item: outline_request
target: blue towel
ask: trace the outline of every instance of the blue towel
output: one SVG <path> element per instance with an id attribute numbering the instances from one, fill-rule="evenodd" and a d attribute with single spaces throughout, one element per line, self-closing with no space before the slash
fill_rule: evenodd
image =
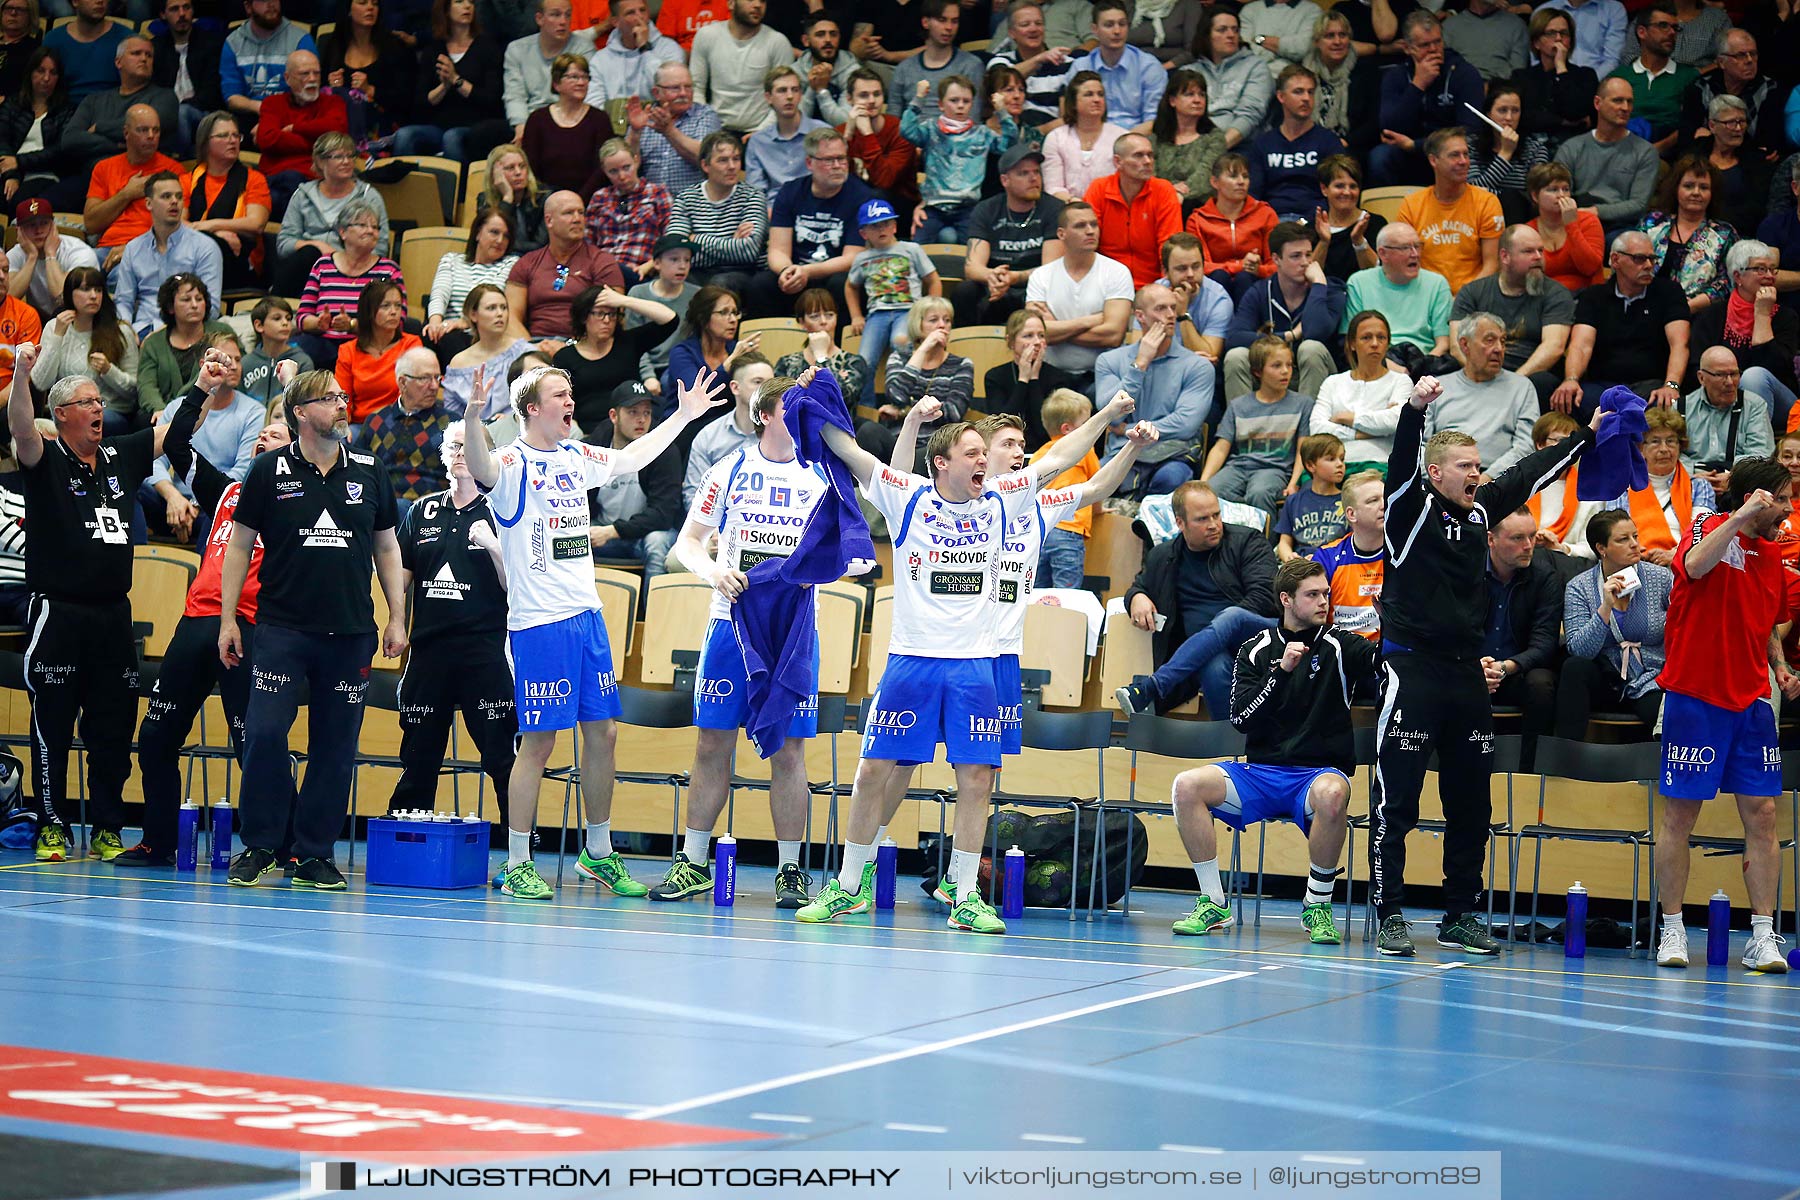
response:
<path id="1" fill-rule="evenodd" d="M 1610 501 L 1630 491 L 1648 487 L 1648 471 L 1641 449 L 1641 443 L 1647 428 L 1644 399 L 1629 387 L 1613 386 L 1602 394 L 1599 405 L 1603 414 L 1593 447 L 1582 459 L 1577 481 L 1577 499 L 1585 501 Z"/>
<path id="2" fill-rule="evenodd" d="M 792 387 L 784 396 L 785 422 L 796 443 L 798 460 L 804 465 L 818 463 L 824 467 L 829 488 L 812 513 L 792 556 L 765 560 L 748 572 L 749 586 L 732 606 L 733 629 L 745 659 L 749 710 L 747 732 L 763 759 L 771 758 L 783 744 L 791 717 L 812 691 L 817 638 L 814 585 L 865 572 L 875 564 L 874 546 L 859 504 L 854 475 L 825 445 L 821 431 L 826 422 L 853 433 L 853 425 L 838 382 L 828 370 L 820 369 L 809 388 Z"/>

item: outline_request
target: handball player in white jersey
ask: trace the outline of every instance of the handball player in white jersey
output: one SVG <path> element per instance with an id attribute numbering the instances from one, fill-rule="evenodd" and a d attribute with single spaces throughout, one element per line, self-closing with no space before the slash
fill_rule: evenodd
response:
<path id="1" fill-rule="evenodd" d="M 701 481 L 674 550 L 681 563 L 715 589 L 694 690 L 694 722 L 698 731 L 684 840 L 662 882 L 649 890 L 651 900 L 673 901 L 708 892 L 712 887 L 708 850 L 712 831 L 727 800 L 737 734 L 750 717 L 747 667 L 731 618 L 731 607 L 750 585 L 747 575 L 758 562 L 792 556 L 808 520 L 829 487 L 821 471 L 797 463 L 794 441 L 784 423 L 783 396 L 796 380 L 780 377 L 764 382 L 752 403 L 751 420 L 759 439 L 714 464 Z M 817 656 L 815 647 L 811 693 L 790 720 L 785 741 L 772 757 L 769 798 L 778 847 L 776 907 L 797 910 L 809 901 L 810 879 L 799 864 L 809 793 L 805 769 L 805 743 L 818 732 Z M 717 558 L 706 553 L 705 540 L 718 533 Z"/>
<path id="2" fill-rule="evenodd" d="M 854 475 L 866 497 L 886 518 L 892 537 L 896 583 L 889 658 L 865 725 L 865 738 L 852 796 L 843 869 L 797 917 L 818 923 L 865 910 L 872 904 L 874 844 L 895 778 L 932 759 L 940 742 L 957 775 L 956 846 L 981 846 L 995 769 L 1001 762 L 1000 719 L 991 660 L 997 655 L 998 559 L 1005 529 L 1011 521 L 1035 508 L 1039 479 L 1053 479 L 1080 461 L 1103 432 L 1130 412 L 1134 402 L 1123 392 L 1078 430 L 1054 443 L 1042 459 L 1020 471 L 989 479 L 987 445 L 972 423 L 958 422 L 939 427 L 926 447 L 931 479 L 882 465 L 841 428 L 823 426 L 824 441 Z M 958 850 L 951 869 L 956 901 L 948 922 L 952 928 L 1002 933 L 1005 927 L 981 896 L 975 877 L 980 854 Z"/>
<path id="3" fill-rule="evenodd" d="M 488 497 L 497 523 L 508 584 L 508 650 L 513 669 L 520 743 L 509 785 L 509 850 L 500 890 L 521 898 L 548 899 L 553 893 L 531 860 L 530 837 L 542 776 L 559 731 L 578 726 L 581 740 L 581 786 L 589 825 L 576 867 L 618 895 L 642 897 L 649 889 L 631 878 L 610 842 L 610 813 L 614 776 L 615 718 L 620 714 L 617 681 L 594 578 L 589 537 L 589 493 L 616 475 L 646 468 L 691 421 L 729 397 L 709 370 L 681 388 L 675 414 L 624 449 L 570 441 L 575 403 L 570 375 L 554 367 L 524 372 L 512 387 L 512 402 L 522 430 L 515 442 L 493 451 L 484 425 L 470 421 L 465 449 L 468 470 Z M 475 390 L 485 394 L 487 380 L 478 376 Z"/>

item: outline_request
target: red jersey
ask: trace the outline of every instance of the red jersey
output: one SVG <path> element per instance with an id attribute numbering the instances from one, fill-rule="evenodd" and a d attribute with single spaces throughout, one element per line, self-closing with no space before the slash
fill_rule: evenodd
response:
<path id="1" fill-rule="evenodd" d="M 223 560 L 231 539 L 235 513 L 242 484 L 234 480 L 224 490 L 216 507 L 210 532 L 197 575 L 188 592 L 184 615 L 194 617 L 215 617 L 221 613 L 221 588 Z M 256 615 L 260 565 L 263 554 L 263 544 L 259 536 L 254 544 L 247 574 L 239 599 L 238 614 L 241 619 L 254 622 Z"/>
<path id="2" fill-rule="evenodd" d="M 1663 688 L 1733 712 L 1743 712 L 1755 701 L 1769 694 L 1768 638 L 1776 625 L 1786 618 L 1787 607 L 1784 571 L 1777 543 L 1739 535 L 1716 566 L 1697 580 L 1687 576 L 1684 563 L 1688 551 L 1728 518 L 1726 514 L 1708 512 L 1689 525 L 1674 554 L 1674 584 L 1666 621 L 1666 662 L 1657 682 Z"/>

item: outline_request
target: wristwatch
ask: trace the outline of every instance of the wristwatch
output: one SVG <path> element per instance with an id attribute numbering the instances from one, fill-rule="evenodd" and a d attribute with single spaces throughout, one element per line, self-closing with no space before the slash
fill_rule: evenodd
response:
<path id="1" fill-rule="evenodd" d="M 1183 321 L 1192 322 L 1192 318 L 1190 313 L 1186 311 L 1181 311 L 1176 318 L 1178 324 Z"/>
<path id="2" fill-rule="evenodd" d="M 1678 381 L 1670 380 L 1664 380 L 1664 386 L 1673 391 L 1680 392 L 1680 387 Z"/>
<path id="3" fill-rule="evenodd" d="M 1253 44 L 1258 47 L 1264 46 L 1263 45 L 1266 40 L 1267 35 L 1262 35 L 1258 34 L 1253 40 Z"/>

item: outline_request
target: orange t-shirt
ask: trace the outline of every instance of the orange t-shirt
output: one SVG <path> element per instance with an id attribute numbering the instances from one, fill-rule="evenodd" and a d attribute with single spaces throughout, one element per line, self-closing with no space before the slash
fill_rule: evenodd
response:
<path id="1" fill-rule="evenodd" d="M 159 153 L 140 166 L 132 167 L 124 153 L 103 159 L 93 167 L 86 199 L 104 201 L 116 196 L 133 177 L 148 177 L 164 170 L 180 175 L 182 166 L 174 160 Z M 101 233 L 97 245 L 103 248 L 120 246 L 150 229 L 151 223 L 146 201 L 141 197 L 128 204 L 107 229 Z"/>
<path id="2" fill-rule="evenodd" d="M 571 30 L 584 30 L 607 21 L 610 15 L 610 0 L 572 0 Z"/>
<path id="3" fill-rule="evenodd" d="M 42 325 L 40 316 L 31 305 L 17 298 L 0 295 L 0 389 L 10 387 L 14 373 L 15 347 L 25 343 L 37 343 L 41 341 Z"/>
<path id="4" fill-rule="evenodd" d="M 349 422 L 360 425 L 373 414 L 398 399 L 398 385 L 395 370 L 399 359 L 407 350 L 422 346 L 419 336 L 403 332 L 401 336 L 384 354 L 374 355 L 362 351 L 354 338 L 341 344 L 335 367 L 336 380 L 349 396 Z"/>
<path id="5" fill-rule="evenodd" d="M 1058 490 L 1083 485 L 1100 471 L 1100 462 L 1096 452 L 1091 448 L 1083 459 L 1060 475 L 1042 490 Z M 1092 506 L 1084 506 L 1071 515 L 1069 519 L 1059 523 L 1057 528 L 1076 533 L 1085 538 L 1091 536 L 1093 513 Z M 1052 443 L 1048 443 L 1033 454 L 1030 461 L 1035 462 L 1048 451 Z"/>
<path id="6" fill-rule="evenodd" d="M 691 52 L 695 33 L 703 26 L 728 19 L 731 11 L 725 0 L 664 0 L 656 19 L 656 27 L 665 36 L 674 39 L 686 54 Z"/>
<path id="7" fill-rule="evenodd" d="M 272 214 L 272 197 L 266 176 L 254 168 L 248 168 L 245 185 L 232 212 L 226 219 L 234 219 L 244 217 L 247 205 L 261 205 L 266 213 Z M 187 183 L 183 211 L 185 220 L 197 186 L 202 187 L 205 208 L 209 210 L 225 184 L 225 176 L 213 176 L 197 166 Z M 254 237 L 248 239 L 251 248 L 249 262 L 259 267 L 262 260 L 262 238 Z"/>
<path id="8" fill-rule="evenodd" d="M 1403 199 L 1396 220 L 1414 226 L 1422 241 L 1421 266 L 1445 276 L 1453 294 L 1480 273 L 1482 264 L 1482 241 L 1498 240 L 1505 226 L 1499 199 L 1486 189 L 1470 185 L 1453 205 L 1442 204 L 1431 187 L 1420 188 Z"/>

